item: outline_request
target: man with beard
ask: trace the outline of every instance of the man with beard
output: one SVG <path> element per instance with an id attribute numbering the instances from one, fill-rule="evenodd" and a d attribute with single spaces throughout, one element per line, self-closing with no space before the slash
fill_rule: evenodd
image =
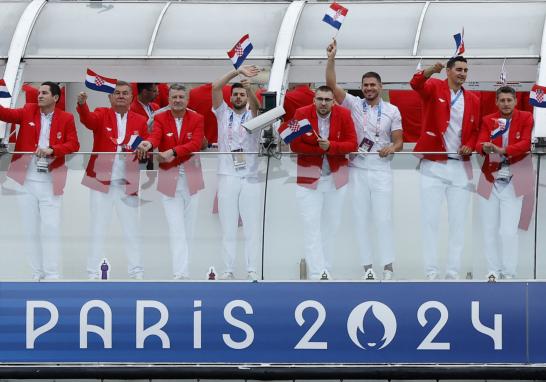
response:
<path id="1" fill-rule="evenodd" d="M 259 104 L 248 79 L 257 75 L 261 71 L 256 66 L 248 65 L 227 73 L 212 84 L 212 107 L 218 123 L 218 148 L 220 152 L 227 152 L 232 154 L 220 154 L 218 158 L 219 163 L 218 172 L 218 209 L 222 232 L 222 256 L 225 268 L 219 279 L 234 279 L 234 266 L 236 255 L 236 240 L 239 214 L 242 220 L 244 233 L 246 267 L 248 279 L 254 280 L 258 279 L 257 266 L 257 257 L 260 250 L 259 244 L 260 230 L 260 186 L 258 180 L 258 162 L 256 153 L 245 155 L 244 152 L 257 152 L 259 148 L 259 141 L 260 133 L 259 129 L 249 132 L 241 125 L 257 115 Z M 231 88 L 232 109 L 224 102 L 222 90 L 227 83 L 240 74 L 247 78 L 238 83 L 234 83 Z"/>
<path id="2" fill-rule="evenodd" d="M 26 238 L 26 249 L 35 280 L 46 279 L 56 279 L 60 278 L 59 262 L 61 251 L 60 236 L 61 214 L 61 199 L 66 181 L 67 171 L 64 156 L 80 149 L 73 115 L 56 108 L 62 91 L 57 84 L 52 82 L 45 82 L 38 88 L 37 103 L 28 103 L 18 109 L 11 109 L 0 106 L 0 120 L 20 124 L 15 145 L 15 152 L 34 152 L 35 156 L 14 154 L 7 175 L 20 184 L 20 194 L 17 198 L 21 214 L 22 227 Z"/>
<path id="3" fill-rule="evenodd" d="M 100 107 L 91 112 L 86 102 L 88 94 L 81 92 L 78 97 L 77 111 L 83 125 L 93 132 L 93 152 L 109 152 L 113 154 L 93 154 L 90 158 L 82 184 L 90 188 L 91 234 L 91 251 L 87 263 L 87 271 L 89 279 L 99 279 L 100 261 L 105 257 L 104 248 L 104 237 L 110 223 L 113 207 L 117 211 L 123 232 L 125 250 L 128 261 L 128 275 L 134 279 L 143 279 L 143 273 L 138 218 L 139 165 L 136 155 L 120 153 L 131 151 L 129 143 L 139 136 L 144 139 L 148 136 L 146 119 L 138 114 L 131 111 L 132 91 L 129 82 L 118 81 L 115 90 L 109 97 L 111 108 Z"/>
<path id="4" fill-rule="evenodd" d="M 169 109 L 155 115 L 152 131 L 148 139 L 140 143 L 138 150 L 139 158 L 145 158 L 149 149 L 157 147 L 159 151 L 159 168 L 158 191 L 162 193 L 163 205 L 169 228 L 170 247 L 172 256 L 173 272 L 175 280 L 189 279 L 189 244 L 193 235 L 193 229 L 197 205 L 197 192 L 204 187 L 203 179 L 200 166 L 193 165 L 195 160 L 199 161 L 199 157 L 193 157 L 191 153 L 199 151 L 204 135 L 204 117 L 188 108 L 188 93 L 185 86 L 175 83 L 170 86 L 169 93 Z"/>
<path id="5" fill-rule="evenodd" d="M 327 86 L 321 86 L 316 90 L 313 104 L 297 109 L 293 118 L 299 121 L 308 120 L 313 130 L 296 138 L 289 144 L 293 152 L 298 153 L 297 164 L 297 183 L 296 196 L 303 222 L 302 226 L 304 242 L 304 250 L 310 279 L 320 279 L 324 270 L 330 275 L 335 245 L 335 237 L 341 218 L 341 212 L 348 179 L 348 161 L 346 154 L 357 150 L 357 138 L 350 110 L 334 104 L 333 90 Z"/>
<path id="6" fill-rule="evenodd" d="M 468 72 L 467 60 L 460 55 L 448 60 L 446 71 L 447 79 L 443 81 L 430 77 L 435 73 L 440 73 L 445 65 L 439 62 L 415 74 L 410 82 L 411 87 L 418 93 L 423 103 L 423 115 L 421 135 L 413 151 L 418 152 L 438 152 L 442 154 L 424 154 L 420 163 L 421 179 L 422 237 L 426 279 L 437 280 L 439 271 L 437 255 L 439 218 L 444 195 L 447 200 L 449 228 L 448 251 L 448 262 L 445 275 L 445 279 L 458 279 L 464 245 L 464 232 L 471 187 L 470 180 L 472 174 L 470 156 L 475 146 L 479 128 L 480 105 L 478 97 L 463 88 Z"/>
<path id="7" fill-rule="evenodd" d="M 355 230 L 361 262 L 364 268 L 364 279 L 368 278 L 366 274 L 372 267 L 372 245 L 369 234 L 370 228 L 369 223 L 372 222 L 377 232 L 377 246 L 383 272 L 383 279 L 390 280 L 393 276 L 393 262 L 395 257 L 392 215 L 392 172 L 390 164 L 393 153 L 402 149 L 403 143 L 401 116 L 397 107 L 381 99 L 382 81 L 378 73 L 368 72 L 362 76 L 361 87 L 364 99 L 351 95 L 337 84 L 335 68 L 335 58 L 337 50 L 337 43 L 335 39 L 327 48 L 326 84 L 332 88 L 337 102 L 350 110 L 354 122 L 361 154 L 353 158 L 349 166 L 349 191 L 354 205 L 352 209 L 354 222 L 353 226 Z"/>

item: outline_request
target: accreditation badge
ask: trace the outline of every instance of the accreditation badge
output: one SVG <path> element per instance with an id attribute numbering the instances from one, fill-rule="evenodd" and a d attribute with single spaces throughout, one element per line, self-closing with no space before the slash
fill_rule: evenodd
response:
<path id="1" fill-rule="evenodd" d="M 246 168 L 246 163 L 244 154 L 242 149 L 238 149 L 236 150 L 232 150 L 232 158 L 235 170 L 242 170 Z"/>
<path id="2" fill-rule="evenodd" d="M 359 152 L 370 152 L 375 143 L 375 142 L 365 137 L 364 137 L 361 142 L 359 146 Z"/>

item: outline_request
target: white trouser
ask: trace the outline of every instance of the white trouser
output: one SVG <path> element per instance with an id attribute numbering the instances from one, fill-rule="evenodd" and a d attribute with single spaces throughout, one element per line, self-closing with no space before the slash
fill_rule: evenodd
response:
<path id="1" fill-rule="evenodd" d="M 25 236 L 25 248 L 32 270 L 34 279 L 56 279 L 60 277 L 59 265 L 61 248 L 60 243 L 61 203 L 61 197 L 53 195 L 53 186 L 51 182 L 42 182 L 27 180 L 19 189 L 21 193 L 17 197 L 21 218 L 22 226 Z"/>
<path id="2" fill-rule="evenodd" d="M 426 160 L 421 160 L 421 195 L 422 217 L 422 240 L 425 269 L 426 273 L 438 273 L 438 236 L 439 220 L 444 194 L 447 200 L 449 233 L 448 244 L 448 261 L 445 272 L 459 274 L 462 255 L 464 247 L 464 233 L 468 207 L 470 197 L 469 184 L 463 161 L 457 160 L 449 160 L 445 162 L 437 162 Z"/>
<path id="3" fill-rule="evenodd" d="M 218 209 L 222 232 L 222 256 L 225 268 L 225 272 L 234 272 L 236 253 L 238 224 L 240 215 L 242 220 L 245 244 L 244 249 L 247 272 L 253 271 L 257 273 L 257 258 L 260 251 L 261 219 L 261 203 L 263 200 L 263 196 L 260 185 L 257 180 L 228 175 L 218 175 Z"/>
<path id="4" fill-rule="evenodd" d="M 141 261 L 141 251 L 138 218 L 138 196 L 128 196 L 125 191 L 125 185 L 117 184 L 111 184 L 108 193 L 90 190 L 91 228 L 91 251 L 87 263 L 87 271 L 89 277 L 98 277 L 100 273 L 100 266 L 102 259 L 106 257 L 104 249 L 104 237 L 110 225 L 113 207 L 116 209 L 123 233 L 124 247 L 125 252 L 128 262 L 128 273 L 131 278 L 141 278 L 143 274 L 143 269 Z"/>
<path id="5" fill-rule="evenodd" d="M 316 189 L 310 189 L 299 185 L 296 190 L 296 196 L 303 222 L 302 226 L 304 243 L 304 251 L 307 264 L 309 271 L 309 279 L 319 279 L 323 271 L 325 270 L 331 273 L 336 234 L 341 218 L 341 213 L 344 199 L 347 187 L 335 188 L 333 177 L 331 175 L 320 178 Z"/>
<path id="6" fill-rule="evenodd" d="M 372 243 L 369 232 L 371 228 L 370 217 L 375 228 L 378 252 L 381 260 L 381 267 L 394 262 L 394 248 L 392 214 L 392 170 L 372 170 L 350 167 L 349 172 L 350 178 L 348 186 L 353 214 L 353 224 L 357 241 L 362 265 L 373 265 L 372 248 Z"/>
<path id="7" fill-rule="evenodd" d="M 522 205 L 523 197 L 516 197 L 512 182 L 505 184 L 499 184 L 495 182 L 489 200 L 479 196 L 479 205 L 484 237 L 484 249 L 489 271 L 493 271 L 500 274 L 515 276 L 518 262 L 518 227 Z"/>
<path id="8" fill-rule="evenodd" d="M 182 173 L 178 179 L 175 196 L 173 197 L 162 195 L 162 201 L 169 229 L 169 237 L 170 249 L 172 257 L 172 265 L 174 278 L 189 277 L 189 263 L 190 243 L 193 237 L 195 219 L 198 202 L 198 194 L 190 195 L 186 178 Z"/>

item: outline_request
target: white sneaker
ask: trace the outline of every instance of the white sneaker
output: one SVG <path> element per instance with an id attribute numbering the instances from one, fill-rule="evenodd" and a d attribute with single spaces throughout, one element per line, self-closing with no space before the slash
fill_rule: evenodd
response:
<path id="1" fill-rule="evenodd" d="M 136 280 L 143 280 L 143 273 L 141 272 L 137 272 L 139 273 L 135 273 L 129 276 L 131 279 Z"/>
<path id="2" fill-rule="evenodd" d="M 190 277 L 185 275 L 177 274 L 175 274 L 173 278 L 173 280 L 190 280 Z"/>
<path id="3" fill-rule="evenodd" d="M 456 272 L 452 271 L 448 271 L 447 273 L 446 271 L 445 279 L 448 280 L 458 280 L 459 278 L 459 274 Z"/>
<path id="4" fill-rule="evenodd" d="M 257 273 L 258 272 L 253 271 L 249 271 L 248 274 L 247 279 L 252 281 L 256 281 L 260 278 L 259 277 Z"/>
<path id="5" fill-rule="evenodd" d="M 233 273 L 231 272 L 224 272 L 221 276 L 220 274 L 219 280 L 234 280 L 235 278 Z"/>
<path id="6" fill-rule="evenodd" d="M 507 274 L 501 273 L 501 277 L 499 278 L 506 280 L 512 280 L 516 277 L 512 274 Z"/>
<path id="7" fill-rule="evenodd" d="M 384 270 L 383 273 L 383 280 L 392 280 L 393 278 L 393 271 L 389 270 Z"/>
<path id="8" fill-rule="evenodd" d="M 436 280 L 438 279 L 438 275 L 437 272 L 433 271 L 426 273 L 426 279 L 429 280 Z"/>

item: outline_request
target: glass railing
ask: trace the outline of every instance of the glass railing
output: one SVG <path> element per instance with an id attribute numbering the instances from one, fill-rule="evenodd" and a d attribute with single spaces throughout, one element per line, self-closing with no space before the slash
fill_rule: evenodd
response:
<path id="1" fill-rule="evenodd" d="M 107 278 L 113 280 L 204 280 L 223 276 L 236 279 L 292 280 L 307 279 L 361 280 L 371 276 L 364 271 L 372 264 L 376 279 L 414 280 L 451 278 L 485 280 L 490 272 L 519 279 L 546 278 L 546 267 L 541 228 L 546 224 L 543 205 L 546 196 L 542 187 L 546 165 L 539 155 L 530 155 L 510 167 L 510 173 L 482 173 L 483 158 L 475 153 L 469 161 L 449 160 L 444 164 L 421 160 L 411 153 L 398 153 L 386 162 L 371 156 L 357 167 L 331 165 L 325 168 L 321 159 L 306 161 L 291 152 L 273 158 L 248 153 L 242 160 L 229 153 L 202 152 L 182 163 L 158 164 L 155 156 L 154 170 L 146 170 L 146 164 L 134 162 L 131 155 L 99 154 L 95 156 L 79 153 L 67 157 L 66 164 L 48 161 L 42 173 L 34 155 L 6 154 L 0 157 L 0 209 L 2 216 L 0 223 L 0 280 L 64 279 L 81 280 Z M 244 163 L 238 171 L 233 169 L 234 160 Z"/>

